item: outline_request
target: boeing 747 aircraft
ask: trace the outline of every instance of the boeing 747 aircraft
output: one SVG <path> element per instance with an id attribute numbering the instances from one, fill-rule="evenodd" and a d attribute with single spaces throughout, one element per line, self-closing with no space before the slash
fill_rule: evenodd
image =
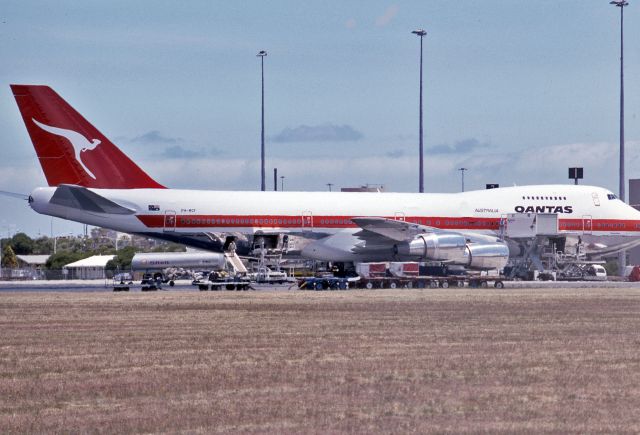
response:
<path id="1" fill-rule="evenodd" d="M 613 247 L 592 242 L 592 252 L 609 252 L 639 244 L 640 212 L 627 205 L 608 190 L 600 187 L 567 185 L 533 185 L 449 194 L 304 192 L 216 191 L 168 189 L 153 179 L 49 87 L 33 85 L 11 85 L 12 90 L 48 183 L 48 187 L 37 187 L 29 197 L 29 205 L 38 213 L 125 232 L 168 240 L 215 251 L 221 251 L 227 235 L 245 234 L 250 242 L 254 237 L 284 233 L 303 237 L 307 242 L 300 254 L 305 258 L 337 262 L 383 261 L 438 261 L 480 269 L 503 268 L 511 254 L 518 255 L 518 248 L 500 233 L 506 215 L 513 213 L 541 213 L 557 215 L 557 232 L 560 237 L 593 238 L 616 235 L 623 238 L 623 242 Z"/>

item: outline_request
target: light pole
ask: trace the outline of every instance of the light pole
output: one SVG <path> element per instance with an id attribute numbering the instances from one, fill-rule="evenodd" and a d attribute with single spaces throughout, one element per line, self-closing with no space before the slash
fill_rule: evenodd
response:
<path id="1" fill-rule="evenodd" d="M 330 193 L 332 190 L 333 183 L 327 183 L 328 189 Z"/>
<path id="2" fill-rule="evenodd" d="M 68 238 L 68 237 L 73 235 L 73 233 L 64 233 L 66 234 L 61 234 L 54 236 L 54 238 L 53 253 L 56 254 L 57 252 L 57 240 L 60 238 Z"/>
<path id="3" fill-rule="evenodd" d="M 419 106 L 419 192 L 424 193 L 423 154 L 423 85 L 422 81 L 423 75 L 422 71 L 423 69 L 423 37 L 428 33 L 422 29 L 416 30 L 411 32 L 420 37 L 420 76 L 419 81 L 420 85 Z"/>
<path id="4" fill-rule="evenodd" d="M 624 0 L 614 0 L 609 3 L 620 8 L 620 110 L 620 124 L 619 129 L 620 141 L 620 145 L 619 179 L 619 198 L 623 201 L 625 201 L 625 172 L 624 149 L 624 83 L 623 60 L 623 15 L 624 7 L 630 4 Z"/>
<path id="5" fill-rule="evenodd" d="M 274 168 L 273 183 L 274 181 L 274 191 L 277 191 L 277 168 Z"/>
<path id="6" fill-rule="evenodd" d="M 629 3 L 625 0 L 614 0 L 609 3 L 620 8 L 620 122 L 619 130 L 620 142 L 619 146 L 620 148 L 619 156 L 620 160 L 619 165 L 619 196 L 620 200 L 625 201 L 625 172 L 624 149 L 624 83 L 623 60 L 623 29 L 624 17 L 623 13 L 624 9 Z M 626 266 L 626 251 L 620 251 L 618 258 L 619 275 L 624 277 L 624 270 Z"/>
<path id="7" fill-rule="evenodd" d="M 464 178 L 464 172 L 468 170 L 468 168 L 466 168 L 462 167 L 458 169 L 461 173 L 461 191 L 463 192 L 465 191 Z"/>
<path id="8" fill-rule="evenodd" d="M 281 191 L 284 191 L 284 182 L 285 176 L 280 176 L 281 182 Z"/>
<path id="9" fill-rule="evenodd" d="M 264 120 L 264 57 L 267 56 L 267 52 L 263 50 L 256 55 L 261 58 L 261 191 L 266 191 L 265 180 L 265 161 Z"/>

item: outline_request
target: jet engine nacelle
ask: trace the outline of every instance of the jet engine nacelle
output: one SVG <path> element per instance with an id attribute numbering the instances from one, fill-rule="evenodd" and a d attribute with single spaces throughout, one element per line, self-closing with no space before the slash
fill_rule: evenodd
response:
<path id="1" fill-rule="evenodd" d="M 419 235 L 409 242 L 397 245 L 397 253 L 402 256 L 419 257 L 427 260 L 455 262 L 457 264 L 462 264 L 466 262 L 466 240 L 463 235 L 454 233 L 441 233 L 439 234 Z"/>
<path id="2" fill-rule="evenodd" d="M 503 243 L 496 242 L 496 243 L 467 244 L 468 256 L 468 261 L 467 266 L 475 269 L 490 270 L 494 269 L 501 270 L 506 266 L 509 258 L 509 249 L 507 245 Z"/>
<path id="3" fill-rule="evenodd" d="M 464 235 L 453 233 L 442 233 L 438 234 L 419 235 L 410 242 L 396 246 L 396 251 L 398 255 L 426 260 L 447 262 L 471 268 L 487 270 L 504 268 L 509 258 L 509 249 L 507 245 L 501 242 L 489 243 L 473 243 L 467 244 Z"/>

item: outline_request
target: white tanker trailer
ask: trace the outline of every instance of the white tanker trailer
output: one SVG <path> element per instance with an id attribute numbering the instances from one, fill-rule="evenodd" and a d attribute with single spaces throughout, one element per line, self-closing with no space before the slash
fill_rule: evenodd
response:
<path id="1" fill-rule="evenodd" d="M 160 270 L 168 268 L 202 269 L 211 271 L 216 270 L 221 270 L 225 268 L 225 259 L 224 254 L 220 253 L 206 252 L 165 252 L 161 253 L 136 253 L 132 259 L 131 266 L 132 270 Z"/>
<path id="2" fill-rule="evenodd" d="M 193 271 L 204 271 L 208 272 L 224 270 L 226 265 L 226 260 L 224 254 L 220 253 L 206 252 L 165 252 L 161 253 L 136 253 L 132 259 L 131 265 L 131 269 L 145 272 L 142 279 L 143 289 L 145 289 L 145 285 L 155 288 L 160 285 L 159 282 L 168 282 L 172 286 L 176 277 L 186 270 Z"/>

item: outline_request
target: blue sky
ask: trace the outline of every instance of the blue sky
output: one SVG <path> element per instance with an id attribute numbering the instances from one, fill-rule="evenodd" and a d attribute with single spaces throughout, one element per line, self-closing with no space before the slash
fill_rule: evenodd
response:
<path id="1" fill-rule="evenodd" d="M 585 182 L 617 190 L 619 10 L 603 1 L 384 1 L 299 2 L 295 1 L 86 2 L 4 1 L 0 16 L 0 50 L 4 60 L 0 69 L 0 189 L 27 193 L 45 182 L 8 85 L 12 83 L 49 84 L 162 184 L 178 188 L 245 190 L 259 189 L 260 103 L 260 63 L 255 53 L 265 49 L 266 117 L 268 187 L 274 165 L 285 178 L 285 190 L 326 190 L 326 183 L 342 186 L 383 183 L 389 191 L 417 191 L 418 91 L 419 39 L 409 32 L 422 26 L 428 33 L 424 40 L 424 98 L 425 190 L 437 192 L 459 191 L 461 166 L 470 168 L 465 177 L 466 189 L 483 188 L 485 183 L 516 184 L 567 183 L 567 166 L 585 166 Z M 640 4 L 631 3 L 625 10 L 625 40 L 627 177 L 640 178 L 640 81 Z M 30 234 L 50 233 L 51 219 L 39 216 L 17 201 L 0 197 L 0 232 L 23 230 Z M 53 233 L 78 232 L 82 226 L 55 219 Z"/>

